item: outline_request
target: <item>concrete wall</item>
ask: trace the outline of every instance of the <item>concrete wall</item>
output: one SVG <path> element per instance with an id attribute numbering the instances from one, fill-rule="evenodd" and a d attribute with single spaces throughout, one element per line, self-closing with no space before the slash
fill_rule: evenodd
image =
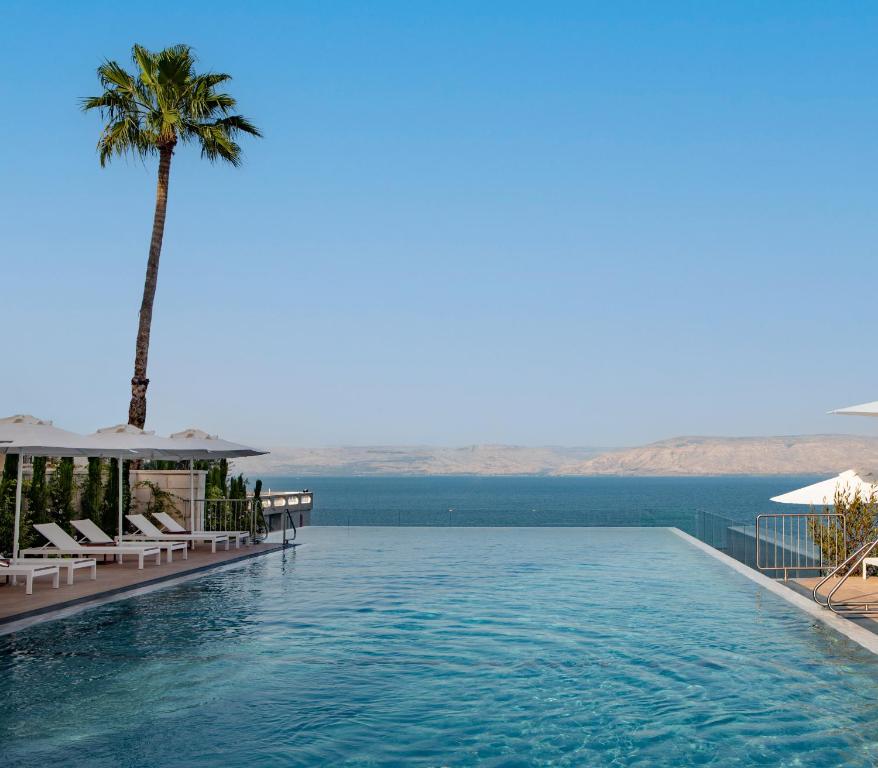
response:
<path id="1" fill-rule="evenodd" d="M 140 512 L 144 511 L 150 500 L 152 492 L 149 487 L 137 487 L 140 482 L 147 481 L 156 485 L 164 491 L 172 494 L 176 512 L 173 516 L 188 529 L 190 522 L 189 502 L 190 498 L 190 474 L 188 470 L 130 470 L 130 482 L 132 494 L 132 505 Z M 204 498 L 206 485 L 206 471 L 196 470 L 194 474 L 194 491 L 196 500 Z M 202 504 L 196 504 L 196 528 L 201 528 Z"/>

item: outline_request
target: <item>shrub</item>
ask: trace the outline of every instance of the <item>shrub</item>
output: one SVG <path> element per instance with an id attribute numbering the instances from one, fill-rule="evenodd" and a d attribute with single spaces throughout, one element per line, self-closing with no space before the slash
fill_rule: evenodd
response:
<path id="1" fill-rule="evenodd" d="M 822 551 L 824 559 L 829 562 L 840 562 L 856 551 L 865 544 L 878 538 L 878 497 L 874 492 L 867 497 L 858 489 L 838 489 L 834 499 L 834 505 L 824 507 L 823 514 L 828 515 L 835 513 L 844 515 L 844 525 L 839 518 L 828 518 L 824 523 L 820 518 L 809 519 L 807 528 L 813 539 Z"/>

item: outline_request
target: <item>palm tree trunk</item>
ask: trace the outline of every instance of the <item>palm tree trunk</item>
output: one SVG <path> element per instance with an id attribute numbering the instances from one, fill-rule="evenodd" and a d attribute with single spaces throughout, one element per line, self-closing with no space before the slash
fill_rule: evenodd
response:
<path id="1" fill-rule="evenodd" d="M 134 374 L 131 380 L 131 398 L 129 408 L 128 423 L 140 428 L 144 428 L 146 417 L 146 393 L 149 382 L 147 375 L 147 366 L 153 306 L 156 289 L 166 214 L 170 168 L 175 142 L 161 145 L 154 219 L 137 333 L 134 367 Z"/>

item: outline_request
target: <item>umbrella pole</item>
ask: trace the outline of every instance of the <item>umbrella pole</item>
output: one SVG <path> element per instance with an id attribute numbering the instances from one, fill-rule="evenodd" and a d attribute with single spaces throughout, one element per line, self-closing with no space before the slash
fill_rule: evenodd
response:
<path id="1" fill-rule="evenodd" d="M 117 459 L 118 465 L 118 534 L 120 541 L 123 534 L 123 509 L 124 505 L 123 498 L 123 461 L 121 456 Z"/>
<path id="2" fill-rule="evenodd" d="M 24 455 L 20 453 L 18 457 L 17 478 L 15 500 L 15 511 L 13 541 L 13 561 L 18 557 L 19 547 L 20 519 L 21 514 L 22 492 L 23 464 Z"/>
<path id="3" fill-rule="evenodd" d="M 195 520 L 195 503 L 194 480 L 194 459 L 189 459 L 189 481 L 190 499 L 190 531 L 196 531 Z"/>

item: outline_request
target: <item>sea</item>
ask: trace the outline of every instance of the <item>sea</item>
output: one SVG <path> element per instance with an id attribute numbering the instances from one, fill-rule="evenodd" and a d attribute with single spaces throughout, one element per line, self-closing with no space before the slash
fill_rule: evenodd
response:
<path id="1" fill-rule="evenodd" d="M 821 479 L 810 475 L 786 476 L 660 477 L 536 477 L 532 476 L 330 477 L 263 477 L 264 490 L 285 491 L 308 489 L 314 492 L 313 526 L 456 526 L 507 527 L 530 526 L 675 526 L 691 533 L 695 531 L 697 515 L 709 514 L 737 522 L 752 522 L 759 513 L 799 511 L 770 502 L 771 497 Z"/>

